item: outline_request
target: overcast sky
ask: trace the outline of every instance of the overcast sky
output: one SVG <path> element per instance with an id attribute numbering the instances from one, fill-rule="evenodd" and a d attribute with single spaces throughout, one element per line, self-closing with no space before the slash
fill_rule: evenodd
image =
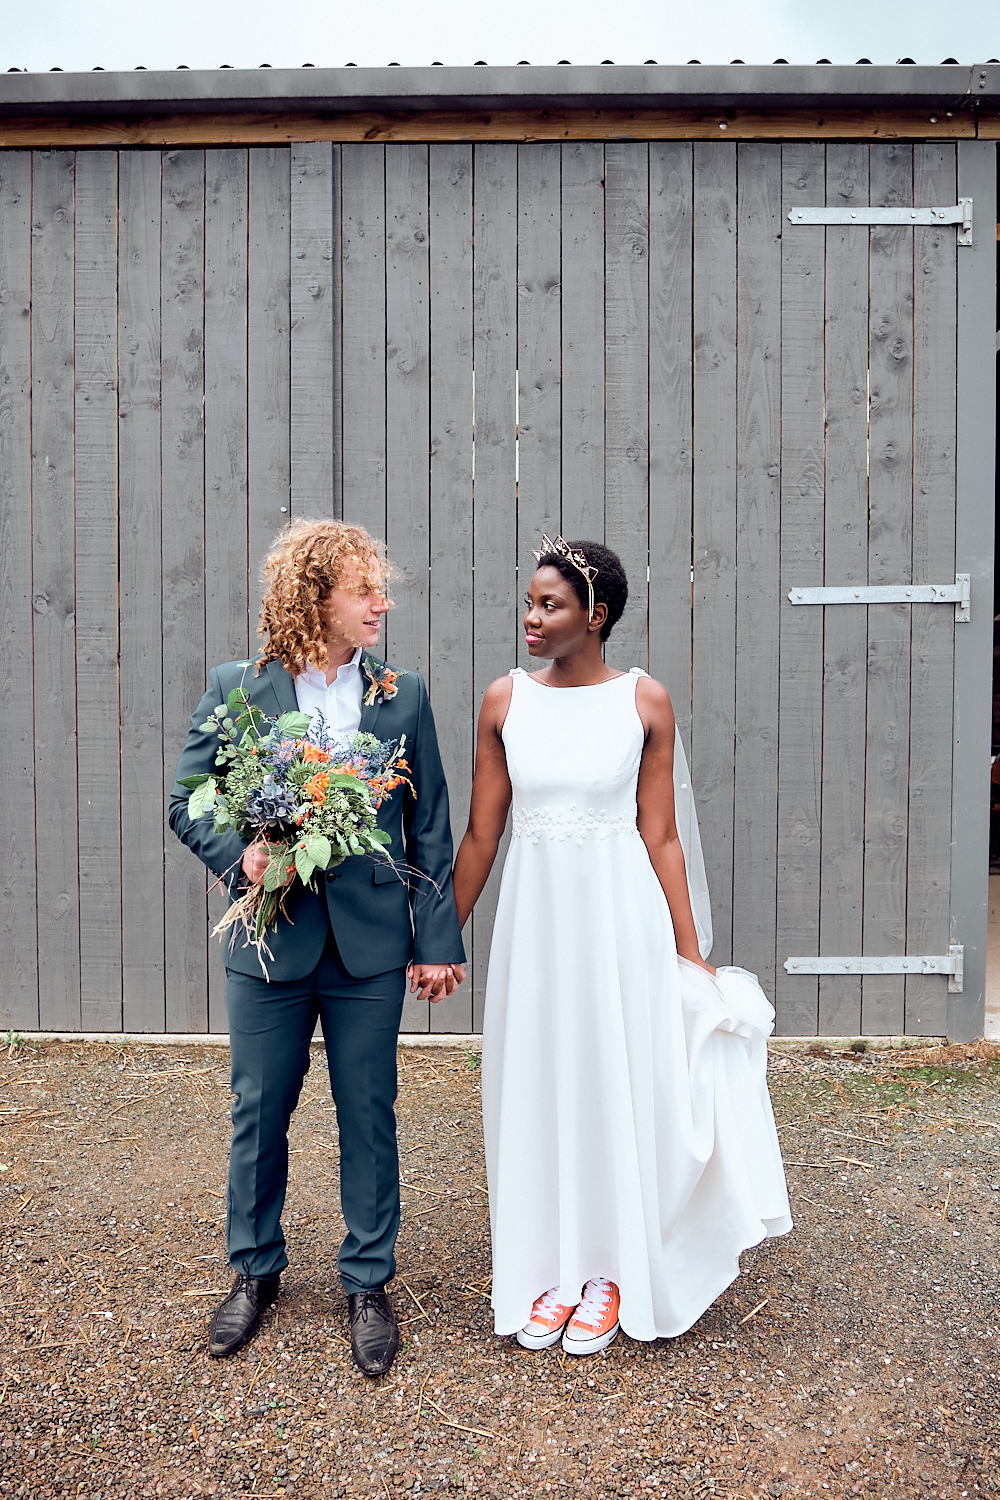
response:
<path id="1" fill-rule="evenodd" d="M 0 68 L 87 70 L 97 65 L 112 69 L 273 65 L 404 65 L 493 63 L 618 62 L 725 62 L 770 63 L 779 58 L 810 64 L 823 57 L 838 63 L 855 63 L 861 56 L 885 64 L 909 56 L 919 63 L 939 63 L 950 56 L 966 64 L 1000 56 L 1000 0 L 723 0 L 504 0 L 481 7 L 466 0 L 350 0 L 81 0 L 4 0 L 0 33 Z"/>

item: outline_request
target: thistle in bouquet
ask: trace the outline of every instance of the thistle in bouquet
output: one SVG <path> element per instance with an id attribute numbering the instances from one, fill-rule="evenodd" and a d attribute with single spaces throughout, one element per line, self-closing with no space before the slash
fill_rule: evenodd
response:
<path id="1" fill-rule="evenodd" d="M 231 827 L 243 840 L 266 847 L 269 860 L 262 879 L 234 901 L 214 931 L 220 936 L 240 929 L 256 948 L 265 971 L 264 956 L 272 957 L 265 935 L 286 912 L 286 902 L 296 879 L 315 890 L 314 871 L 334 867 L 350 856 L 363 854 L 386 859 L 390 835 L 377 827 L 377 811 L 383 800 L 401 784 L 413 789 L 404 755 L 405 739 L 381 741 L 369 734 L 356 733 L 348 744 L 329 734 L 321 716 L 309 739 L 311 715 L 291 711 L 272 720 L 250 702 L 244 687 L 235 689 L 200 729 L 218 733 L 217 772 L 184 778 L 180 783 L 189 789 L 188 811 L 192 819 L 212 814 L 217 833 Z"/>

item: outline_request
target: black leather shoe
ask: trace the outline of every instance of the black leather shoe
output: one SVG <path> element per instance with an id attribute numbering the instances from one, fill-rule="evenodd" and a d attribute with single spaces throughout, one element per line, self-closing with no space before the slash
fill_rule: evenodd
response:
<path id="1" fill-rule="evenodd" d="M 375 1377 L 383 1375 L 390 1369 L 399 1345 L 399 1329 L 385 1287 L 348 1295 L 348 1306 L 352 1355 L 357 1366 L 366 1376 Z"/>
<path id="2" fill-rule="evenodd" d="M 258 1329 L 262 1314 L 277 1298 L 280 1288 L 280 1275 L 268 1278 L 253 1278 L 244 1273 L 238 1274 L 229 1294 L 217 1309 L 212 1319 L 209 1335 L 209 1356 L 215 1358 L 225 1358 L 237 1352 L 251 1339 Z"/>

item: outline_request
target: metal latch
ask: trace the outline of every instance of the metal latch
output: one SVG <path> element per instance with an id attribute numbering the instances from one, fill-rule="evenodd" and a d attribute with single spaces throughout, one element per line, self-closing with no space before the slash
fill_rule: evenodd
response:
<path id="1" fill-rule="evenodd" d="M 788 218 L 792 224 L 817 225 L 858 225 L 927 226 L 946 223 L 955 223 L 961 226 L 957 241 L 959 246 L 971 247 L 973 243 L 973 198 L 960 198 L 955 206 L 922 208 L 910 207 L 868 207 L 796 208 L 789 211 Z"/>
<path id="2" fill-rule="evenodd" d="M 948 993 L 962 993 L 964 978 L 964 944 L 951 944 L 947 955 L 916 956 L 828 957 L 791 957 L 785 960 L 784 967 L 787 972 L 798 975 L 859 975 L 870 974 L 891 975 L 937 974 L 948 975 Z"/>
<path id="3" fill-rule="evenodd" d="M 788 595 L 789 601 L 794 605 L 872 604 L 885 603 L 955 603 L 955 622 L 966 623 L 970 621 L 971 597 L 971 574 L 956 574 L 955 584 L 897 585 L 851 585 L 847 586 L 792 588 Z"/>

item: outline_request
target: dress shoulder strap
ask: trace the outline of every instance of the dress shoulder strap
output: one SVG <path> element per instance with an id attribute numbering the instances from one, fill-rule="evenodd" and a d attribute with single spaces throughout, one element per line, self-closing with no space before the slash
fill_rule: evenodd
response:
<path id="1" fill-rule="evenodd" d="M 508 675 L 512 676 L 512 677 L 520 675 L 526 675 L 523 668 L 518 667 L 510 669 Z"/>
<path id="2" fill-rule="evenodd" d="M 634 665 L 629 671 L 629 675 L 633 675 L 638 677 L 643 676 L 648 676 L 649 674 L 643 668 Z"/>

